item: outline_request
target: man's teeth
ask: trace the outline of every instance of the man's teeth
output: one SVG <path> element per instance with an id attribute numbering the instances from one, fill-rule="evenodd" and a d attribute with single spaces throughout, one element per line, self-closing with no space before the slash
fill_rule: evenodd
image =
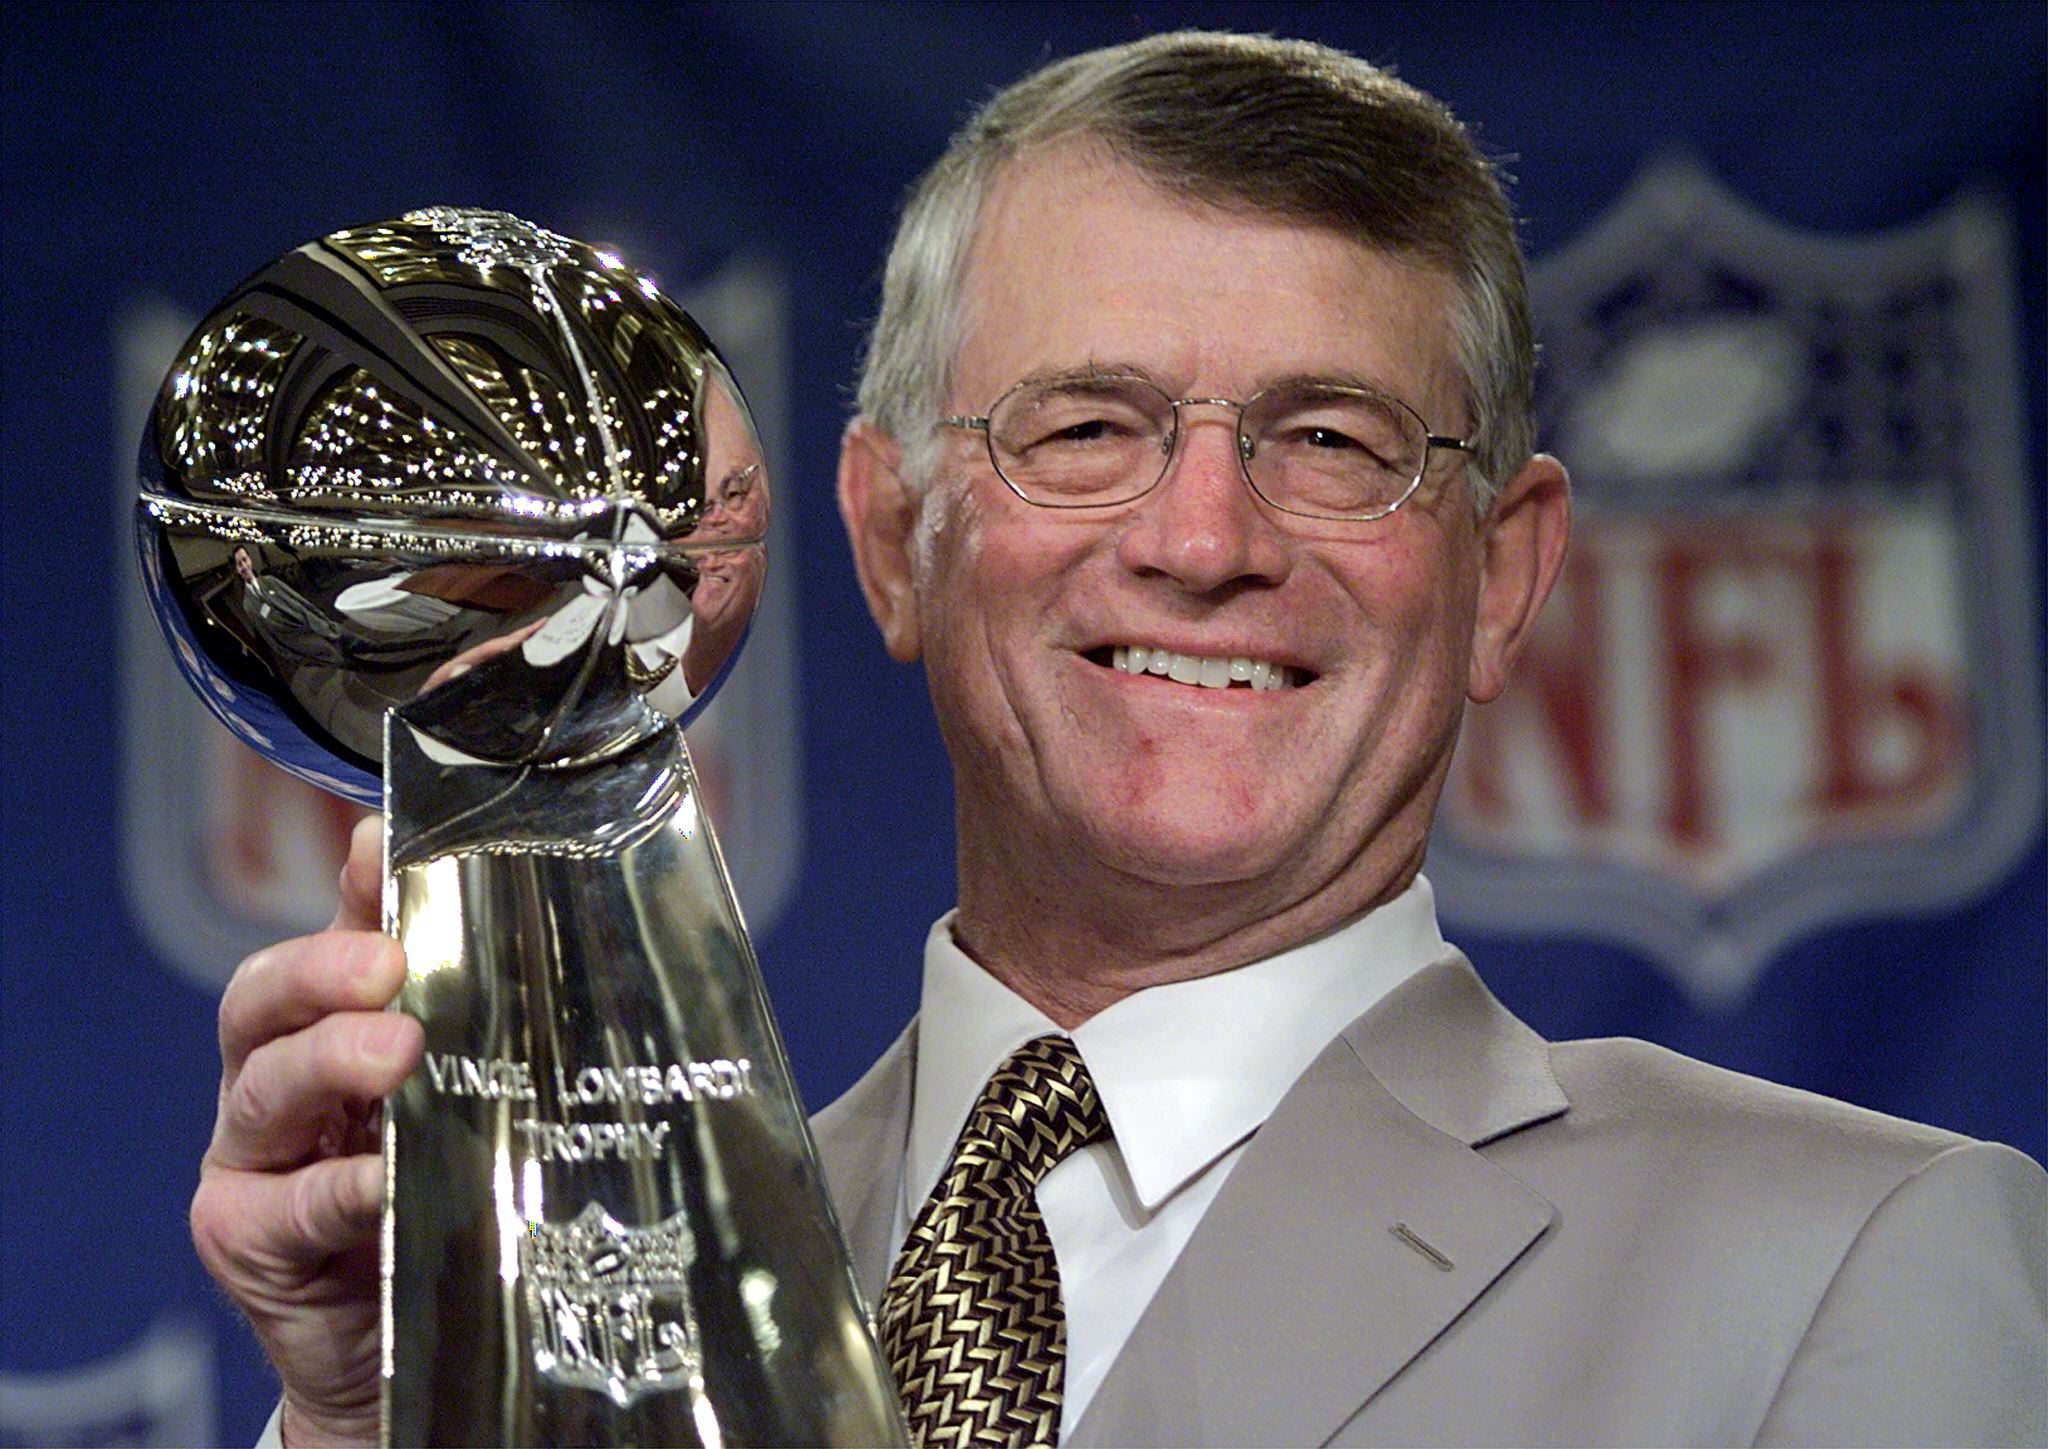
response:
<path id="1" fill-rule="evenodd" d="M 1111 656 L 1114 669 L 1130 674 L 1151 674 L 1166 677 L 1181 683 L 1221 689 L 1236 683 L 1258 690 L 1278 690 L 1295 686 L 1299 678 L 1290 667 L 1244 656 L 1224 657 L 1195 656 L 1141 646 L 1116 646 Z"/>

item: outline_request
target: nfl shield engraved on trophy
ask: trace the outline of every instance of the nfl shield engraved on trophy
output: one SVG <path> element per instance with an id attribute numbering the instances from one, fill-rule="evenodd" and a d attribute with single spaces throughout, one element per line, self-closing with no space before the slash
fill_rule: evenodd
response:
<path id="1" fill-rule="evenodd" d="M 139 555 L 148 593 L 184 674 L 239 737 L 305 779 L 386 808 L 386 925 L 404 944 L 409 975 L 397 1004 L 425 1026 L 424 1061 L 384 1108 L 383 1434 L 388 1444 L 902 1444 L 893 1386 L 857 1291 L 746 933 L 680 732 L 730 666 L 760 592 L 771 489 L 745 401 L 717 352 L 688 316 L 616 257 L 499 212 L 442 207 L 335 233 L 290 253 L 246 281 L 198 327 L 165 380 L 143 444 Z"/>

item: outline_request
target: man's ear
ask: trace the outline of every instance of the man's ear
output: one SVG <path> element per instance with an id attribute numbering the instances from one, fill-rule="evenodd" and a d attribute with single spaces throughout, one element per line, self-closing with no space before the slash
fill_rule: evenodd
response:
<path id="1" fill-rule="evenodd" d="M 902 474 L 902 444 L 863 418 L 854 420 L 843 435 L 837 486 L 838 501 L 864 595 L 891 657 L 906 663 L 919 659 L 922 650 L 921 627 L 915 596 L 911 546 L 919 504 Z"/>
<path id="2" fill-rule="evenodd" d="M 1554 457 L 1541 454 L 1532 457 L 1501 490 L 1481 527 L 1481 578 L 1467 686 L 1470 699 L 1481 704 L 1498 696 L 1506 685 L 1515 656 L 1563 567 L 1570 530 L 1569 480 L 1564 468 Z"/>

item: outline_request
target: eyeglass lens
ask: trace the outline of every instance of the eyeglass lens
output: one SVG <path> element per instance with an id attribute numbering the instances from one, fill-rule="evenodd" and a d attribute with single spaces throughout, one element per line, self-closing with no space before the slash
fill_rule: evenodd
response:
<path id="1" fill-rule="evenodd" d="M 1243 405 L 1238 430 L 1246 472 L 1258 492 L 1279 508 L 1333 518 L 1370 517 L 1393 509 L 1412 491 L 1424 464 L 1428 432 L 1421 419 L 1391 397 L 1333 384 L 1303 382 L 1268 388 Z M 1101 505 L 1136 497 L 1158 482 L 1169 463 L 1177 425 L 1176 407 L 1166 394 L 1142 378 L 1100 377 L 1025 384 L 1004 395 L 989 416 L 991 454 L 1004 477 L 1030 500 L 1057 506 Z"/>

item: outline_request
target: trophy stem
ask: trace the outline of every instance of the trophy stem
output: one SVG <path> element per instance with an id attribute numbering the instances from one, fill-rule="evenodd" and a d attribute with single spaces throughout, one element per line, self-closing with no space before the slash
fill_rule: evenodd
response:
<path id="1" fill-rule="evenodd" d="M 678 730 L 666 725 L 589 766 L 501 766 L 447 757 L 395 712 L 387 718 L 387 925 L 406 946 L 409 976 L 397 1003 L 425 1026 L 425 1059 L 385 1108 L 387 1199 L 383 1236 L 384 1432 L 386 1444 L 904 1444 L 894 1390 L 849 1269 L 758 969 Z"/>

